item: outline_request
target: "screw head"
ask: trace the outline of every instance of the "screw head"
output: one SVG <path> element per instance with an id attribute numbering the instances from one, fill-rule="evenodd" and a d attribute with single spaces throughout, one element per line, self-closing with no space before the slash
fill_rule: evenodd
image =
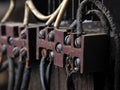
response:
<path id="1" fill-rule="evenodd" d="M 26 37 L 26 29 L 22 30 L 20 34 L 22 39 L 26 39 L 27 35 Z"/>
<path id="2" fill-rule="evenodd" d="M 20 50 L 20 54 L 23 56 L 27 56 L 27 50 L 23 48 Z"/>
<path id="3" fill-rule="evenodd" d="M 80 48 L 81 46 L 81 38 L 79 36 L 77 39 L 76 37 L 75 43 L 75 47 Z"/>
<path id="4" fill-rule="evenodd" d="M 18 47 L 14 47 L 16 48 L 13 48 L 13 52 L 15 56 L 18 56 L 19 55 L 19 51 Z"/>
<path id="5" fill-rule="evenodd" d="M 54 32 L 52 30 L 48 35 L 48 41 L 54 41 Z"/>
<path id="6" fill-rule="evenodd" d="M 74 63 L 76 67 L 79 67 L 80 65 L 80 58 L 76 58 L 75 61 L 75 63 Z"/>
<path id="7" fill-rule="evenodd" d="M 67 35 L 65 38 L 65 43 L 66 45 L 70 45 L 71 39 L 70 40 L 70 35 Z"/>
<path id="8" fill-rule="evenodd" d="M 45 30 L 41 30 L 39 33 L 39 38 L 44 39 L 45 37 Z"/>
<path id="9" fill-rule="evenodd" d="M 49 54 L 49 57 L 53 58 L 54 56 L 54 52 L 52 50 Z"/>
<path id="10" fill-rule="evenodd" d="M 8 37 L 8 44 L 11 45 L 13 44 L 13 38 L 12 37 Z"/>
<path id="11" fill-rule="evenodd" d="M 57 53 L 61 53 L 62 51 L 62 44 L 58 43 L 60 44 L 57 44 L 56 49 Z"/>

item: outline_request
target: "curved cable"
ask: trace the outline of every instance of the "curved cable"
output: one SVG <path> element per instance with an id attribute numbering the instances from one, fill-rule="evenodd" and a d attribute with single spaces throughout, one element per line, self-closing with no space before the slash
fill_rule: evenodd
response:
<path id="1" fill-rule="evenodd" d="M 54 27 L 57 28 L 59 27 L 60 23 L 61 20 L 63 16 L 69 2 L 69 0 L 63 0 L 63 4 L 56 19 L 55 22 Z"/>
<path id="2" fill-rule="evenodd" d="M 83 30 L 82 26 L 83 16 L 85 13 L 85 6 L 86 6 L 90 3 L 91 3 L 97 7 L 97 9 L 101 11 L 104 15 L 107 20 L 107 24 L 109 29 L 108 30 L 110 31 L 108 31 L 110 35 L 110 45 L 112 49 L 111 48 L 110 54 L 111 56 L 109 57 L 113 58 L 110 60 L 113 60 L 114 58 L 115 62 L 115 72 L 114 70 L 115 76 L 115 80 L 114 84 L 115 86 L 115 90 L 120 89 L 119 84 L 120 77 L 119 75 L 119 71 L 120 71 L 118 66 L 119 66 L 120 59 L 119 55 L 120 53 L 120 49 L 119 40 L 120 42 L 119 37 L 119 30 L 116 26 L 111 15 L 109 10 L 107 10 L 107 9 L 100 1 L 96 0 L 83 0 L 80 4 L 80 5 L 77 12 L 77 30 L 78 34 L 81 34 Z M 112 66 L 110 62 L 110 67 Z M 114 61 L 109 61 L 112 62 Z M 108 83 L 110 83 L 109 81 Z"/>
<path id="3" fill-rule="evenodd" d="M 31 10 L 34 15 L 39 19 L 44 21 L 47 20 L 48 20 L 46 24 L 47 25 L 51 24 L 51 23 L 57 15 L 59 13 L 59 9 L 60 10 L 62 5 L 64 5 L 64 2 L 62 2 L 56 10 L 51 14 L 47 16 L 44 15 L 37 10 L 31 0 L 27 0 L 25 6 L 25 11 L 24 20 L 23 24 L 26 25 L 28 24 L 29 11 Z"/>
<path id="4" fill-rule="evenodd" d="M 5 21 L 8 19 L 12 12 L 15 6 L 15 0 L 10 0 L 10 5 L 8 10 L 3 18 L 2 17 L 1 23 L 7 22 Z"/>
<path id="5" fill-rule="evenodd" d="M 74 83 L 73 82 L 72 75 L 76 72 L 71 71 L 73 72 L 69 72 L 67 76 L 66 82 L 67 88 L 67 90 L 75 90 Z"/>
<path id="6" fill-rule="evenodd" d="M 15 70 L 14 66 L 14 62 L 12 58 L 10 57 L 8 57 L 8 70 L 9 74 L 8 81 L 8 90 L 14 90 L 14 86 L 15 78 L 15 73 L 14 68 Z"/>
<path id="7" fill-rule="evenodd" d="M 40 79 L 42 88 L 42 90 L 47 90 L 45 84 L 45 79 L 44 75 L 45 69 L 44 71 L 45 67 L 45 57 L 42 57 L 40 62 L 39 69 L 40 73 L 39 71 L 40 75 Z"/>
<path id="8" fill-rule="evenodd" d="M 34 15 L 38 18 L 42 20 L 47 20 L 53 15 L 56 13 L 58 13 L 61 7 L 61 5 L 64 3 L 61 3 L 57 9 L 55 10 L 57 11 L 55 11 L 51 14 L 47 16 L 44 15 L 37 10 L 31 0 L 27 0 L 26 3 Z"/>
<path id="9" fill-rule="evenodd" d="M 22 60 L 19 60 L 18 64 L 18 68 L 16 78 L 15 86 L 14 90 L 20 90 L 21 84 L 22 84 L 23 76 L 23 75 L 25 64 Z"/>
<path id="10" fill-rule="evenodd" d="M 50 73 L 51 66 L 52 62 L 49 62 L 49 63 L 46 69 L 46 83 L 48 84 L 49 83 Z"/>
<path id="11" fill-rule="evenodd" d="M 23 81 L 22 82 L 21 89 L 19 90 L 28 90 L 30 78 L 31 69 L 29 65 L 29 60 L 26 60 L 26 63 L 23 76 Z"/>
<path id="12" fill-rule="evenodd" d="M 77 12 L 77 29 L 78 35 L 80 32 L 81 34 L 83 30 L 82 26 L 83 16 L 85 13 L 85 7 L 89 4 L 87 3 L 91 3 L 97 7 L 105 16 L 109 24 L 110 30 L 111 28 L 111 33 L 115 35 L 116 27 L 113 21 L 113 19 L 111 15 L 109 10 L 107 10 L 107 9 L 100 1 L 96 0 L 83 0 L 80 4 L 78 9 Z M 112 37 L 113 37 L 113 36 L 112 35 Z"/>
<path id="13" fill-rule="evenodd" d="M 94 14 L 99 18 L 102 25 L 104 29 L 103 28 L 103 32 L 106 32 L 107 34 L 109 27 L 108 29 L 107 22 L 107 21 L 105 17 L 101 11 L 96 9 L 92 9 L 94 10 L 89 10 L 87 13 L 87 15 L 92 14 Z"/>
<path id="14" fill-rule="evenodd" d="M 46 82 L 46 86 L 47 90 L 49 90 L 50 86 L 49 84 L 50 82 L 50 74 L 52 66 L 52 61 L 51 59 L 48 65 L 47 64 L 46 73 L 46 78 L 45 76 Z"/>
<path id="15" fill-rule="evenodd" d="M 8 68 L 8 61 L 6 59 L 5 63 L 4 61 L 0 67 L 0 73 L 4 71 Z"/>

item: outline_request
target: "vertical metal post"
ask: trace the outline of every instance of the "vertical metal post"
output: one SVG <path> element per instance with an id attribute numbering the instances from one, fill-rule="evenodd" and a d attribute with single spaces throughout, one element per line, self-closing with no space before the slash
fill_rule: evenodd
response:
<path id="1" fill-rule="evenodd" d="M 53 8 L 52 7 L 52 12 L 54 12 L 55 8 L 55 0 L 52 0 L 52 4 Z"/>
<path id="2" fill-rule="evenodd" d="M 75 7 L 74 4 L 74 0 L 72 0 L 72 20 L 74 20 L 74 14 L 75 10 L 74 12 Z"/>
<path id="3" fill-rule="evenodd" d="M 48 0 L 48 16 L 51 12 L 51 0 Z"/>

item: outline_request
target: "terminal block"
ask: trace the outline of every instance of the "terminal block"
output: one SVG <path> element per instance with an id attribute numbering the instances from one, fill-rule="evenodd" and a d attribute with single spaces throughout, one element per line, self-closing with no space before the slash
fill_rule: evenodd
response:
<path id="1" fill-rule="evenodd" d="M 68 30 L 66 29 L 56 29 L 49 27 L 45 27 L 41 26 L 37 29 L 37 33 L 36 52 L 36 59 L 42 58 L 40 53 L 42 49 L 46 49 L 49 53 L 49 51 L 53 51 L 54 53 L 54 65 L 65 68 L 66 60 L 69 55 L 72 59 L 71 64 L 71 69 L 74 69 L 75 67 L 79 67 L 80 71 L 80 73 L 98 72 L 102 72 L 102 71 L 106 70 L 109 58 L 109 36 L 105 33 L 102 32 L 93 33 L 94 31 L 96 32 L 98 29 L 94 27 L 93 31 L 91 33 L 90 30 L 92 30 L 88 27 L 92 25 L 93 27 L 95 24 L 98 25 L 100 27 L 99 23 L 92 22 L 88 24 L 83 24 L 85 25 L 83 26 L 87 25 L 87 27 L 85 29 L 86 33 L 84 33 L 81 35 L 77 35 L 76 33 L 72 32 L 68 32 Z M 99 30 L 103 29 L 102 26 Z"/>
<path id="2" fill-rule="evenodd" d="M 32 44 L 30 43 L 35 44 L 35 42 L 34 38 L 36 33 L 35 32 L 36 27 L 32 27 L 35 25 L 32 25 L 28 27 L 25 28 L 22 24 L 18 23 L 7 23 L 9 24 L 4 24 L 0 26 L 0 45 L 3 46 L 1 45 L 6 45 L 7 47 L 7 56 L 12 57 L 13 57 L 17 54 L 18 56 L 19 54 L 22 49 L 26 50 L 28 60 L 30 55 L 30 51 L 28 51 L 32 49 L 29 49 L 33 47 L 36 45 L 30 45 Z M 36 52 L 33 50 L 32 50 L 32 51 Z M 29 41 L 30 39 L 31 41 Z M 31 39 L 32 37 L 32 40 Z"/>

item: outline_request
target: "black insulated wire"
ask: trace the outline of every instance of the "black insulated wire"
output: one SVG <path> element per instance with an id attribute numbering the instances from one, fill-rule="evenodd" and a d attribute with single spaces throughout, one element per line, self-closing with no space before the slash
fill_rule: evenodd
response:
<path id="1" fill-rule="evenodd" d="M 14 90 L 14 86 L 15 78 L 15 72 L 14 68 L 15 70 L 14 66 L 14 62 L 12 58 L 10 57 L 8 57 L 8 71 L 9 75 L 8 80 L 8 90 Z"/>
<path id="2" fill-rule="evenodd" d="M 16 77 L 15 87 L 14 90 L 20 90 L 22 86 L 23 90 L 25 88 L 26 90 L 27 85 L 26 88 L 24 85 L 30 81 L 27 82 L 26 79 L 26 74 L 27 72 L 28 73 L 28 77 L 29 77 L 29 69 L 28 72 L 27 71 L 24 71 L 25 67 L 26 54 L 27 54 L 26 50 L 24 49 L 25 48 L 21 49 L 18 63 L 18 67 Z M 23 85 L 22 83 L 23 80 Z M 27 62 L 27 61 L 26 60 L 26 62 Z M 24 74 L 25 74 L 25 75 L 24 76 Z M 24 80 L 25 80 L 25 81 L 24 82 Z"/>
<path id="3" fill-rule="evenodd" d="M 51 57 L 47 66 L 46 70 L 46 74 L 44 75 L 46 75 L 45 80 L 46 78 L 46 86 L 47 90 L 50 90 L 50 79 L 51 73 L 50 75 L 52 67 L 53 57 Z"/>
<path id="4" fill-rule="evenodd" d="M 25 66 L 25 62 L 24 62 L 21 60 L 19 60 L 18 65 L 17 73 L 16 77 L 14 90 L 20 90 L 20 88 L 22 83 L 23 77 L 24 68 Z"/>
<path id="5" fill-rule="evenodd" d="M 66 81 L 67 90 L 75 90 L 75 89 L 72 77 L 73 74 L 77 73 L 77 71 L 72 71 L 68 73 Z"/>
<path id="6" fill-rule="evenodd" d="M 44 75 L 45 71 L 45 57 L 42 57 L 40 61 L 39 69 L 40 77 L 41 84 L 42 88 L 42 90 L 48 90 L 46 89 L 45 80 L 45 76 L 44 78 L 45 74 Z"/>
<path id="7" fill-rule="evenodd" d="M 94 10 L 90 10 L 86 13 L 87 15 L 91 14 L 95 14 L 100 20 L 100 22 L 102 26 L 104 31 L 102 31 L 108 33 L 108 29 L 109 29 L 107 25 L 107 21 L 105 17 L 101 11 L 96 9 L 92 9 Z"/>
<path id="8" fill-rule="evenodd" d="M 1 57 L 0 66 L 0 72 L 1 72 L 5 71 L 8 67 L 8 62 L 6 52 L 6 45 L 3 45 L 1 48 L 1 55 L 0 59 Z"/>
<path id="9" fill-rule="evenodd" d="M 26 66 L 24 70 L 23 79 L 22 83 L 21 88 L 20 90 L 28 90 L 30 78 L 31 69 L 30 66 Z"/>
<path id="10" fill-rule="evenodd" d="M 49 86 L 50 74 L 52 62 L 49 62 L 48 66 L 47 64 L 46 73 L 46 78 L 45 76 L 46 82 L 46 86 L 47 90 L 49 90 L 49 87 L 51 86 Z"/>
<path id="11" fill-rule="evenodd" d="M 8 68 L 8 61 L 7 60 L 3 62 L 0 67 L 0 73 L 4 71 Z"/>
<path id="12" fill-rule="evenodd" d="M 4 62 L 6 59 L 7 58 L 6 53 L 7 48 L 6 45 L 2 45 L 0 55 L 0 68 L 3 68 L 1 67 Z M 4 66 L 4 65 L 3 64 L 3 66 Z"/>
<path id="13" fill-rule="evenodd" d="M 102 25 L 104 29 L 104 31 L 108 32 L 106 31 L 108 31 L 107 21 L 105 17 L 101 11 L 96 9 L 92 9 L 94 10 L 90 10 L 85 14 L 89 15 L 90 14 L 94 14 L 99 18 Z M 77 23 L 77 19 L 76 21 L 75 19 L 69 27 L 69 29 L 73 30 L 74 29 L 75 29 Z"/>

